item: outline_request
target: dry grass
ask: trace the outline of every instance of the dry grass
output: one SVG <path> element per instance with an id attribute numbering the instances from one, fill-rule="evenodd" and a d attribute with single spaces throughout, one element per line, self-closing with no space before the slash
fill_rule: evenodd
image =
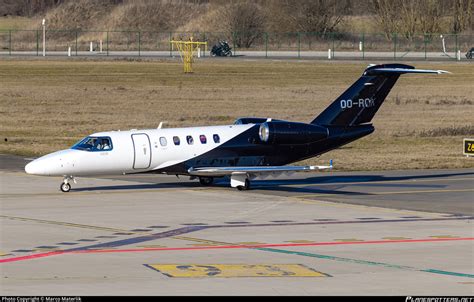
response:
<path id="1" fill-rule="evenodd" d="M 18 17 L 0 17 L 0 30 L 17 30 L 30 28 L 34 23 L 38 21 L 34 18 Z"/>
<path id="2" fill-rule="evenodd" d="M 232 123 L 234 119 L 244 116 L 270 117 L 308 122 L 360 76 L 367 63 L 306 61 L 308 62 L 241 61 L 204 59 L 198 62 L 192 75 L 182 74 L 182 64 L 177 61 L 70 61 L 6 60 L 0 61 L 0 153 L 11 153 L 27 155 L 39 155 L 70 146 L 78 139 L 94 132 L 120 129 L 143 128 L 156 128 L 160 121 L 167 121 L 165 127 L 192 126 Z M 474 65 L 470 64 L 442 63 L 416 63 L 417 68 L 449 69 L 453 75 L 408 75 L 401 78 L 374 119 L 375 133 L 341 149 L 329 152 L 318 159 L 311 159 L 304 163 L 323 163 L 333 158 L 337 169 L 354 170 L 474 167 L 474 160 L 462 157 L 462 135 L 444 134 L 435 129 L 467 127 L 470 137 L 472 133 Z M 430 133 L 430 130 L 440 134 L 432 137 L 422 137 L 421 133 Z"/>

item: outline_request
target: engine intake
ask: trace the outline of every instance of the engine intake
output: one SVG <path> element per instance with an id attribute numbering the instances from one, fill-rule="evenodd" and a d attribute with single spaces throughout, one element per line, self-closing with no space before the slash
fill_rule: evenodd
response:
<path id="1" fill-rule="evenodd" d="M 259 138 L 263 143 L 272 144 L 305 144 L 315 142 L 327 138 L 328 134 L 327 128 L 316 125 L 302 123 L 286 122 L 275 122 L 265 122 L 260 125 L 259 132 Z"/>

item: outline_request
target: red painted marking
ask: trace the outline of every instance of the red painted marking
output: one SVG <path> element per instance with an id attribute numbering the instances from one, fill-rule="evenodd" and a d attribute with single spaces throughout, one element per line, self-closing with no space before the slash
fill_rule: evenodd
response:
<path id="1" fill-rule="evenodd" d="M 54 252 L 41 253 L 24 256 L 9 258 L 4 259 L 0 259 L 0 263 L 14 262 L 19 261 L 32 259 L 46 257 L 52 256 L 60 254 L 64 254 L 68 252 L 62 251 L 52 251 Z"/>
<path id="2" fill-rule="evenodd" d="M 467 237 L 465 238 L 441 238 L 417 239 L 395 240 L 358 241 L 340 242 L 325 242 L 303 243 L 273 244 L 247 245 L 236 245 L 214 246 L 190 247 L 153 248 L 127 249 L 113 249 L 69 251 L 57 251 L 35 254 L 24 256 L 1 259 L 0 263 L 6 263 L 27 260 L 46 257 L 62 254 L 81 254 L 104 253 L 116 253 L 139 252 L 162 251 L 176 251 L 199 250 L 222 249 L 262 248 L 277 247 L 289 247 L 312 246 L 341 245 L 379 244 L 394 243 L 409 243 L 432 242 L 461 241 L 465 241 L 474 240 L 474 237 Z"/>

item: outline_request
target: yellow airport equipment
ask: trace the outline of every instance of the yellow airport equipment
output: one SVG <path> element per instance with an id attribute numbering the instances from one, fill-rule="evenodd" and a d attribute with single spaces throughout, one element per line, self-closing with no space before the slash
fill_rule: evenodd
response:
<path id="1" fill-rule="evenodd" d="M 200 49 L 201 45 L 204 45 L 205 49 L 205 52 L 207 52 L 207 42 L 203 42 L 193 41 L 192 36 L 189 41 L 175 40 L 171 40 L 170 43 L 179 51 L 181 59 L 184 64 L 184 73 L 191 73 L 193 72 L 192 68 L 192 64 L 194 60 L 194 56 Z"/>

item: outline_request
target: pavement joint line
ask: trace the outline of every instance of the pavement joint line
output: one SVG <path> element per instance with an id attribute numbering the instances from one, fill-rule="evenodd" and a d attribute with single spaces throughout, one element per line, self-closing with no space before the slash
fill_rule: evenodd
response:
<path id="1" fill-rule="evenodd" d="M 127 230 L 113 228 L 88 225 L 72 223 L 57 221 L 55 221 L 39 219 L 23 217 L 10 216 L 6 215 L 0 215 L 0 218 L 3 218 L 13 220 L 17 220 L 31 222 L 35 222 L 48 224 L 59 225 L 70 227 L 81 228 L 98 230 L 111 232 L 133 233 L 131 232 Z M 142 232 L 133 232 L 134 235 L 135 234 L 144 233 Z"/>
<path id="2" fill-rule="evenodd" d="M 258 249 L 264 249 L 278 247 L 292 247 L 315 246 L 343 245 L 360 244 L 377 244 L 400 243 L 440 242 L 461 241 L 474 240 L 474 237 L 458 238 L 450 238 L 436 239 L 432 238 L 424 239 L 398 240 L 389 241 L 385 240 L 346 242 L 321 242 L 293 244 L 275 244 L 253 245 L 232 245 L 231 243 L 221 242 L 189 237 L 185 240 L 192 240 L 199 242 L 204 242 L 204 241 L 217 244 L 226 244 L 226 245 L 191 247 L 157 248 L 149 248 L 139 249 L 135 248 L 127 249 L 117 249 L 113 248 L 103 249 L 97 247 L 86 249 L 81 249 L 59 250 L 23 256 L 4 259 L 0 259 L 0 263 L 4 263 L 20 261 L 46 257 L 64 254 L 81 254 L 104 253 L 144 252 L 159 251 L 176 251 L 199 250 L 224 249 L 237 249 L 241 248 Z"/>
<path id="3" fill-rule="evenodd" d="M 160 245 L 141 245 L 136 247 L 140 248 L 165 248 L 168 246 Z"/>
<path id="4" fill-rule="evenodd" d="M 165 236 L 164 238 L 169 237 L 175 239 L 200 242 L 209 244 L 211 241 L 203 240 L 199 241 L 192 237 L 178 236 L 172 236 L 175 232 L 180 231 L 186 233 L 197 231 L 204 229 L 221 228 L 248 227 L 277 226 L 300 225 L 319 225 L 352 223 L 357 224 L 371 223 L 388 222 L 402 222 L 425 221 L 446 221 L 455 220 L 474 219 L 474 217 L 452 217 L 448 218 L 431 218 L 409 219 L 381 220 L 363 220 L 335 221 L 313 222 L 291 223 L 282 223 L 278 224 L 274 223 L 260 224 L 254 224 L 250 225 L 246 224 L 240 225 L 231 225 L 197 226 L 189 226 L 178 229 L 167 231 L 160 233 L 145 235 L 139 237 L 123 239 L 116 241 L 101 243 L 90 246 L 85 246 L 69 249 L 72 250 L 84 250 L 92 248 L 99 248 L 104 247 L 108 248 L 118 246 L 128 245 L 135 241 L 142 242 L 153 240 L 163 234 L 171 234 L 171 236 Z M 230 243 L 222 242 L 220 244 L 228 244 Z M 117 244 L 122 243 L 124 244 Z"/>
<path id="5" fill-rule="evenodd" d="M 0 263 L 25 260 L 44 257 L 73 252 L 84 252 L 91 249 L 116 248 L 120 246 L 133 244 L 165 238 L 171 238 L 188 240 L 193 237 L 180 237 L 179 235 L 198 231 L 206 229 L 219 228 L 251 227 L 274 226 L 302 225 L 341 224 L 351 223 L 358 224 L 389 222 L 397 223 L 400 222 L 438 221 L 467 220 L 472 220 L 474 217 L 453 217 L 449 218 L 434 218 L 412 219 L 375 220 L 360 220 L 315 222 L 293 223 L 275 224 L 277 223 L 263 224 L 254 224 L 250 225 L 246 224 L 240 225 L 231 225 L 191 226 L 170 230 L 164 232 L 152 234 L 139 234 L 142 236 L 102 243 L 63 250 L 56 251 L 49 253 L 34 254 L 26 256 L 3 259 L 0 260 Z M 459 238 L 447 238 L 443 239 L 431 239 L 432 241 L 453 240 L 459 240 Z M 384 240 L 383 242 L 392 242 Z M 307 244 L 299 244 L 302 245 L 309 245 Z M 359 243 L 366 243 L 365 241 Z"/>
<path id="6" fill-rule="evenodd" d="M 124 189 L 117 188 L 116 190 L 101 190 L 100 187 L 94 187 L 94 189 L 90 191 L 86 191 L 81 188 L 72 189 L 67 196 L 72 196 L 70 197 L 81 195 L 79 196 L 90 195 L 95 195 L 100 194 L 107 193 L 107 195 L 116 194 L 136 194 L 136 191 L 132 190 Z M 0 194 L 0 197 L 5 198 L 19 198 L 27 196 L 33 196 L 37 197 L 44 196 L 64 196 L 57 193 L 41 193 L 27 194 L 23 193 L 19 194 L 13 194 Z M 146 189 L 139 189 L 139 193 L 154 193 L 165 192 L 163 193 L 172 192 L 180 192 L 187 189 L 185 186 L 181 188 L 171 189 L 166 188 Z M 131 186 L 129 185 L 123 185 L 126 186 Z"/>
<path id="7" fill-rule="evenodd" d="M 289 196 L 288 199 L 294 199 L 298 203 L 302 203 L 307 204 L 329 206 L 336 207 L 360 209 L 368 208 L 375 211 L 390 213 L 394 213 L 406 215 L 413 215 L 415 214 L 420 215 L 422 214 L 426 216 L 439 217 L 440 213 L 426 212 L 422 211 L 410 210 L 406 210 L 393 208 L 389 208 L 377 206 L 372 205 L 372 206 L 361 204 L 353 204 L 341 202 L 339 201 L 325 200 L 307 199 L 303 197 L 297 196 Z M 375 199 L 371 201 L 376 201 Z"/>
<path id="8" fill-rule="evenodd" d="M 470 180 L 474 181 L 474 177 L 468 177 L 464 178 L 449 178 L 427 179 L 423 180 L 419 179 L 395 180 L 385 180 L 373 181 L 349 182 L 344 182 L 322 183 L 318 183 L 306 185 L 291 184 L 282 186 L 289 187 L 301 187 L 322 186 L 329 186 L 346 185 L 369 184 L 373 184 L 396 183 L 411 183 L 409 184 L 416 183 L 432 182 L 445 181 L 449 181 Z"/>
<path id="9" fill-rule="evenodd" d="M 73 194 L 69 194 L 72 196 L 83 195 L 94 195 L 101 194 L 106 192 L 107 195 L 116 194 L 135 194 L 136 192 L 118 188 L 115 190 L 100 190 L 100 187 L 96 187 L 90 191 L 83 190 L 82 188 L 75 189 L 70 189 Z M 206 188 L 200 189 L 183 187 L 170 189 L 171 188 L 159 188 L 154 189 L 140 189 L 140 193 L 154 193 L 161 192 L 165 193 L 170 192 L 176 192 L 184 190 L 187 190 L 200 193 L 201 192 L 220 192 L 223 190 Z M 423 193 L 452 192 L 465 192 L 474 191 L 470 189 L 463 190 L 445 190 L 447 191 L 439 190 L 421 191 L 393 192 L 387 192 L 371 193 L 368 195 L 382 195 L 405 194 Z M 58 193 L 44 193 L 26 194 L 22 193 L 20 194 L 0 194 L 0 197 L 5 198 L 18 198 L 28 196 L 33 196 L 37 197 L 42 196 L 59 196 Z M 315 195 L 311 194 L 300 196 L 293 196 L 299 198 L 303 198 L 306 196 L 313 196 L 315 197 L 341 195 L 341 194 L 328 193 L 326 194 L 317 194 Z M 290 185 L 284 185 L 284 187 L 304 187 L 306 186 Z M 254 188 L 257 190 L 260 188 L 256 187 Z M 266 196 L 269 195 L 261 193 Z M 315 186 L 313 185 L 307 185 L 310 186 Z M 359 183 L 363 184 L 364 182 Z"/>
<path id="10" fill-rule="evenodd" d="M 170 238 L 175 239 L 188 241 L 204 243 L 211 245 L 227 245 L 230 243 L 226 242 L 221 242 L 209 240 L 195 238 L 193 237 L 178 236 L 174 236 Z"/>
<path id="11" fill-rule="evenodd" d="M 312 221 L 308 222 L 281 223 L 257 223 L 249 225 L 212 225 L 206 227 L 208 228 L 226 228 L 249 227 L 254 227 L 287 226 L 293 226 L 316 225 L 321 225 L 344 224 L 368 224 L 387 223 L 410 222 L 420 222 L 439 221 L 462 220 L 470 220 L 474 219 L 474 216 L 467 216 L 463 217 L 459 217 L 443 218 L 437 217 L 429 218 L 407 219 L 391 219 L 369 220 L 346 220 L 328 221 L 316 222 Z"/>
<path id="12" fill-rule="evenodd" d="M 474 192 L 474 189 L 441 189 L 437 190 L 420 190 L 400 191 L 396 191 L 376 192 L 372 192 L 367 194 L 368 196 L 375 195 L 387 195 L 408 194 L 431 193 L 439 193 L 462 192 Z M 339 196 L 337 197 L 343 196 L 348 194 L 338 193 L 314 193 L 316 194 L 311 194 L 297 195 L 293 197 L 298 198 L 302 198 L 323 197 L 328 197 Z"/>
<path id="13" fill-rule="evenodd" d="M 349 242 L 354 242 L 363 241 L 365 240 L 354 238 L 343 238 L 339 239 L 334 239 L 334 241 Z"/>

